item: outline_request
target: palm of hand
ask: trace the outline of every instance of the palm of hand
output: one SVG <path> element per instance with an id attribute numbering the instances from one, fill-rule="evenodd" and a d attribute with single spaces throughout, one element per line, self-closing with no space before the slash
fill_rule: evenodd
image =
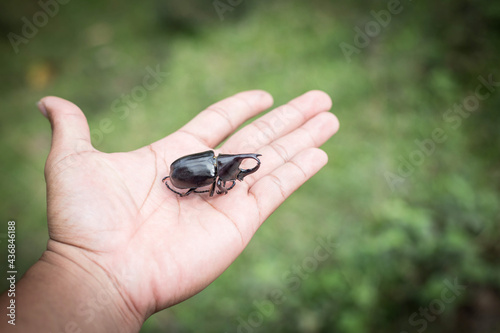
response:
<path id="1" fill-rule="evenodd" d="M 46 167 L 48 190 L 49 249 L 70 256 L 84 257 L 104 271 L 111 281 L 138 311 L 149 314 L 188 298 L 205 287 L 224 271 L 245 247 L 261 223 L 298 187 L 326 163 L 326 155 L 316 148 L 329 138 L 339 128 L 336 118 L 328 112 L 330 101 L 323 93 L 311 92 L 270 113 L 233 135 L 219 150 L 225 153 L 257 152 L 262 154 L 262 166 L 259 171 L 240 182 L 226 195 L 215 195 L 211 198 L 206 194 L 193 194 L 181 199 L 166 188 L 160 180 L 167 175 L 171 161 L 187 154 L 212 149 L 245 120 L 270 106 L 271 100 L 267 94 L 255 91 L 242 93 L 218 103 L 203 112 L 180 130 L 155 143 L 132 152 L 107 154 L 99 152 L 91 147 L 86 125 L 80 120 L 64 124 L 67 128 L 74 127 L 71 134 L 58 133 L 55 120 L 60 115 L 81 112 L 73 105 L 60 99 L 48 98 L 44 102 L 54 129 L 53 145 Z M 69 134 L 79 143 L 68 146 Z M 221 126 L 206 126 L 207 122 Z"/>

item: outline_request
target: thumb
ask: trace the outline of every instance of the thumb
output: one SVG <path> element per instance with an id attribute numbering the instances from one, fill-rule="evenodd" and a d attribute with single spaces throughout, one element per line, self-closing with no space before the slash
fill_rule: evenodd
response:
<path id="1" fill-rule="evenodd" d="M 89 127 L 85 116 L 81 110 L 74 104 L 61 98 L 50 96 L 42 98 L 38 103 L 38 107 L 44 116 L 46 116 L 50 122 L 52 129 L 52 140 L 51 153 L 61 154 L 65 155 L 85 151 L 93 150 L 90 139 Z"/>

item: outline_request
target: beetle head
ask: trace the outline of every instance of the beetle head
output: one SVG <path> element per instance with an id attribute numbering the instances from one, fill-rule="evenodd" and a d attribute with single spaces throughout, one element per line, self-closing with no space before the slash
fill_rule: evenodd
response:
<path id="1" fill-rule="evenodd" d="M 217 158 L 217 172 L 219 177 L 222 181 L 226 181 L 238 179 L 240 181 L 242 181 L 244 177 L 251 174 L 255 172 L 259 169 L 261 163 L 258 157 L 261 154 L 242 154 L 234 155 L 224 154 L 220 154 Z M 258 163 L 255 167 L 248 169 L 239 169 L 240 165 L 243 161 L 249 158 L 253 159 Z"/>

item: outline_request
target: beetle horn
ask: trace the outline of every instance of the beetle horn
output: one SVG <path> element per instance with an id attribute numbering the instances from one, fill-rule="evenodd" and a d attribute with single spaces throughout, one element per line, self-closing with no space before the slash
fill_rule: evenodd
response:
<path id="1" fill-rule="evenodd" d="M 257 157 L 262 155 L 260 154 L 242 154 L 241 157 L 243 159 L 250 158 L 254 159 L 257 163 L 258 164 L 254 167 L 250 169 L 240 169 L 240 171 L 237 176 L 238 181 L 242 181 L 244 177 L 245 177 L 257 171 L 260 167 L 261 162 L 260 161 Z"/>

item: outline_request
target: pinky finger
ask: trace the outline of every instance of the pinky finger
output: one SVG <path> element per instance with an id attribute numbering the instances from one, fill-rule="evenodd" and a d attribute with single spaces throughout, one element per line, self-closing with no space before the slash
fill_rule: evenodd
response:
<path id="1" fill-rule="evenodd" d="M 289 161 L 268 174 L 259 180 L 249 189 L 249 193 L 254 196 L 260 213 L 261 223 L 275 210 L 296 190 L 323 167 L 327 163 L 328 158 L 325 152 L 317 148 L 309 148 L 298 153 Z"/>

